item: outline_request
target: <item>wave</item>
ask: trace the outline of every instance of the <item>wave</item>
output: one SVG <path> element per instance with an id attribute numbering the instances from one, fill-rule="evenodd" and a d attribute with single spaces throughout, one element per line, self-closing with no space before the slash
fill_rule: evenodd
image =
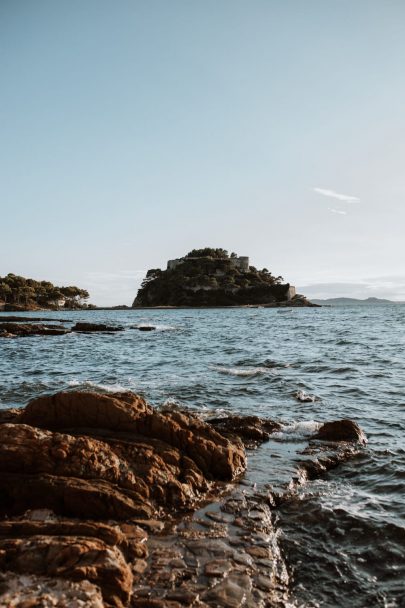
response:
<path id="1" fill-rule="evenodd" d="M 130 327 L 137 329 L 150 328 L 151 330 L 160 331 L 176 331 L 180 328 L 174 326 L 161 324 L 145 323 L 140 323 L 140 324 L 132 326 Z"/>
<path id="2" fill-rule="evenodd" d="M 291 441 L 291 440 L 302 439 L 306 438 L 314 434 L 320 429 L 321 423 L 314 420 L 308 421 L 302 421 L 285 424 L 286 423 L 281 423 L 281 430 L 272 434 L 272 438 Z"/>
<path id="3" fill-rule="evenodd" d="M 307 393 L 303 390 L 299 390 L 292 394 L 298 401 L 303 402 L 310 402 L 314 403 L 315 401 L 319 401 L 319 397 Z"/>
<path id="4" fill-rule="evenodd" d="M 82 380 L 84 381 L 76 380 L 71 380 L 67 382 L 68 386 L 74 388 L 78 387 L 88 389 L 110 393 L 125 392 L 129 390 L 134 387 L 124 386 L 118 383 L 112 384 L 106 384 L 98 383 L 88 380 Z"/>
<path id="5" fill-rule="evenodd" d="M 243 368 L 235 367 L 231 368 L 220 366 L 209 366 L 214 370 L 220 373 L 233 376 L 244 377 L 254 377 L 259 375 L 268 374 L 272 374 L 276 373 L 270 368 L 266 367 L 259 367 Z"/>
<path id="6" fill-rule="evenodd" d="M 271 369 L 282 368 L 287 368 L 292 367 L 292 364 L 288 362 L 277 361 L 272 359 L 265 359 L 265 360 L 257 365 L 260 367 Z M 255 362 L 247 360 L 240 363 L 244 363 L 253 366 L 255 365 Z"/>

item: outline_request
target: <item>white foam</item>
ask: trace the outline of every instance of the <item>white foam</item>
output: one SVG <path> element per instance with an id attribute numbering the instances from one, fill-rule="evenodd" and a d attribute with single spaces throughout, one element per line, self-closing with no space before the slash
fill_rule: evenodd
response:
<path id="1" fill-rule="evenodd" d="M 233 368 L 229 368 L 221 366 L 209 366 L 214 370 L 220 373 L 228 375 L 244 377 L 253 377 L 259 375 L 265 374 L 269 374 L 273 375 L 276 374 L 275 370 L 264 367 L 239 368 L 237 367 Z"/>
<path id="2" fill-rule="evenodd" d="M 309 394 L 302 390 L 298 391 L 293 395 L 298 401 L 303 402 L 314 402 L 319 400 L 319 398 L 315 395 L 313 395 Z"/>
<path id="3" fill-rule="evenodd" d="M 281 430 L 272 434 L 272 437 L 280 439 L 286 439 L 288 440 L 305 438 L 314 434 L 320 429 L 321 423 L 313 420 L 305 421 L 295 422 L 288 424 L 281 424 Z"/>
<path id="4" fill-rule="evenodd" d="M 146 323 L 142 323 L 135 326 L 139 329 L 146 328 L 152 328 L 156 331 L 176 331 L 178 328 L 174 326 L 161 324 Z"/>
<path id="5" fill-rule="evenodd" d="M 111 393 L 120 392 L 124 392 L 128 391 L 131 387 L 125 387 L 117 383 L 111 385 L 99 383 L 87 380 L 83 381 L 75 380 L 70 380 L 67 384 L 72 387 L 80 387 L 89 388 L 106 392 Z"/>

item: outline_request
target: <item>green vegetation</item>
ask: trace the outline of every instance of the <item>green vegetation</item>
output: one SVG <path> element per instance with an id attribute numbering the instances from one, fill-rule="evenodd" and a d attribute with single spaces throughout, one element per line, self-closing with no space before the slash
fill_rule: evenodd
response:
<path id="1" fill-rule="evenodd" d="M 208 257 L 222 259 L 228 259 L 229 256 L 227 251 L 221 248 L 209 248 L 208 247 L 201 249 L 195 249 L 186 254 L 185 258 L 195 258 Z M 232 252 L 231 257 L 237 257 L 237 254 L 233 253 Z"/>
<path id="2" fill-rule="evenodd" d="M 272 303 L 286 300 L 289 284 L 284 284 L 282 276 L 274 276 L 266 268 L 261 271 L 251 266 L 246 270 L 241 269 L 235 262 L 237 254 L 233 252 L 229 256 L 226 250 L 219 248 L 204 248 L 190 251 L 177 266 L 169 270 L 153 269 L 148 271 L 135 300 L 132 306 L 221 306 L 251 304 Z"/>
<path id="3" fill-rule="evenodd" d="M 14 306 L 28 309 L 43 308 L 58 308 L 63 305 L 66 308 L 81 308 L 88 305 L 83 302 L 90 297 L 87 291 L 74 286 L 60 287 L 54 286 L 50 281 L 38 281 L 9 273 L 6 277 L 0 277 L 0 298 L 6 306 L 12 307 Z"/>

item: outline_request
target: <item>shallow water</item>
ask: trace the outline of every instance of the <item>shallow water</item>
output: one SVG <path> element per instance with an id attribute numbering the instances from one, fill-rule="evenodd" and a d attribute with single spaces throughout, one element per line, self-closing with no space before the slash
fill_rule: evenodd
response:
<path id="1" fill-rule="evenodd" d="M 270 483 L 278 488 L 289 479 L 299 452 L 305 445 L 305 439 L 322 421 L 346 417 L 356 420 L 366 432 L 369 442 L 362 454 L 328 474 L 324 479 L 310 482 L 300 489 L 297 499 L 284 505 L 279 514 L 284 550 L 293 575 L 294 605 L 307 607 L 326 606 L 404 606 L 405 568 L 405 359 L 405 305 L 305 309 L 294 309 L 291 314 L 283 315 L 272 309 L 158 310 L 43 313 L 39 316 L 121 324 L 128 327 L 127 331 L 114 334 L 70 334 L 59 337 L 32 337 L 0 341 L 0 407 L 24 405 L 34 396 L 63 389 L 82 388 L 100 388 L 107 391 L 130 390 L 142 393 L 155 405 L 174 403 L 204 412 L 254 414 L 283 421 L 283 430 L 251 455 L 249 477 L 260 485 Z M 317 397 L 314 402 L 299 402 L 293 396 L 298 390 Z M 140 332 L 136 325 L 156 325 L 157 331 Z"/>

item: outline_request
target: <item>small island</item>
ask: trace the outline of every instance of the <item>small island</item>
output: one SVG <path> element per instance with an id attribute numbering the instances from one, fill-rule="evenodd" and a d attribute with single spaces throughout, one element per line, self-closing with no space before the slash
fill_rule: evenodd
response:
<path id="1" fill-rule="evenodd" d="M 279 306 L 314 306 L 303 296 L 296 294 L 295 287 L 285 282 L 281 276 L 275 276 L 266 268 L 259 270 L 249 264 L 249 257 L 239 256 L 235 253 L 230 254 L 222 248 L 205 248 L 193 250 L 181 258 L 168 261 L 166 270 L 152 269 L 148 271 L 133 303 L 132 308 L 147 307 L 217 307 L 257 305 L 274 307 Z"/>
<path id="2" fill-rule="evenodd" d="M 39 281 L 10 273 L 3 277 L 0 276 L 0 311 L 19 311 L 44 310 L 74 309 L 93 308 L 93 306 L 84 302 L 89 298 L 89 294 L 86 290 L 73 286 L 57 287 L 47 280 Z"/>

